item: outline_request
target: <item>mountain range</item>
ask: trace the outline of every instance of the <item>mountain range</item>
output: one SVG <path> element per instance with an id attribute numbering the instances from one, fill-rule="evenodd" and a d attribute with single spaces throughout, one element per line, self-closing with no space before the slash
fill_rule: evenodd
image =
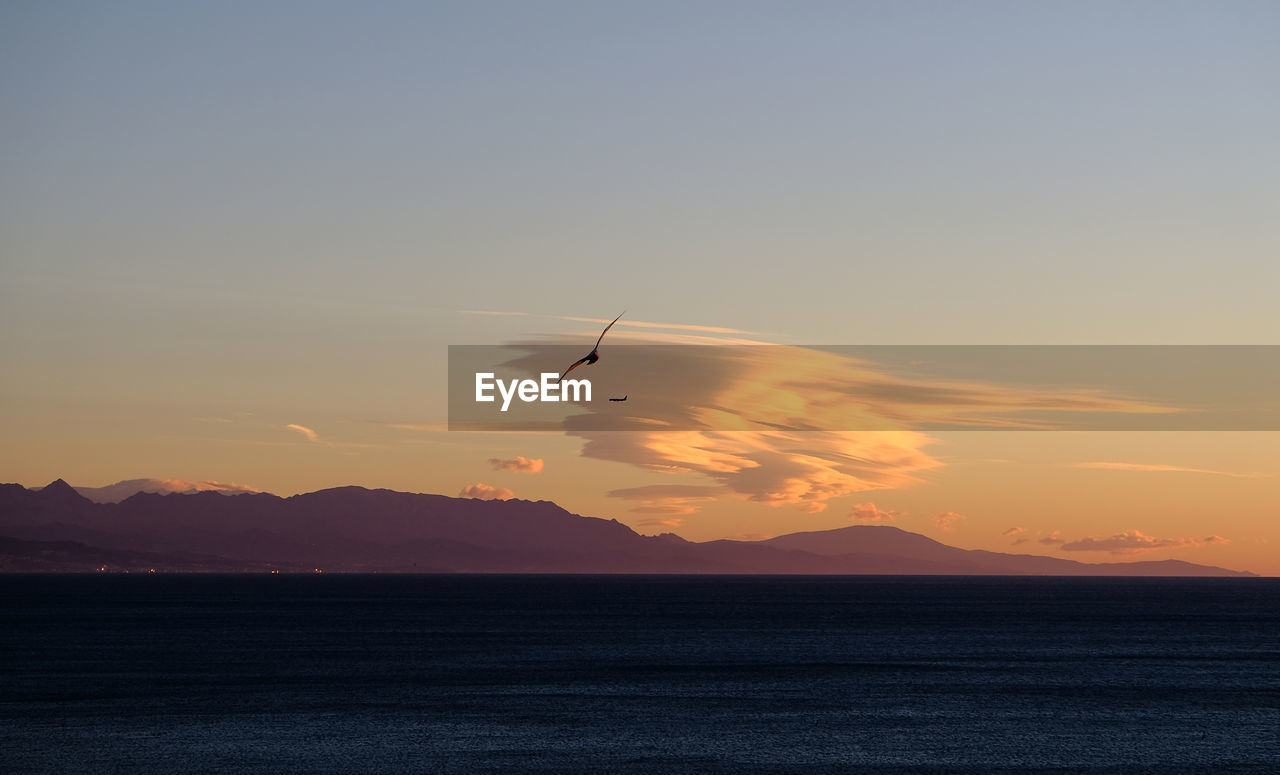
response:
<path id="1" fill-rule="evenodd" d="M 345 486 L 287 497 L 257 492 L 229 494 L 219 488 L 166 494 L 139 489 L 119 502 L 94 502 L 60 479 L 40 489 L 0 483 L 0 568 L 1 572 L 159 571 L 309 571 L 453 573 L 647 573 L 1143 576 L 1248 576 L 1254 574 L 1174 560 L 1107 563 L 1086 563 L 1050 557 L 960 549 L 890 526 L 852 526 L 822 531 L 794 533 L 760 541 L 717 540 L 693 543 L 673 534 L 642 536 L 618 521 L 575 515 L 548 501 L 478 500 Z"/>
<path id="2" fill-rule="evenodd" d="M 165 479 L 141 478 L 120 481 L 110 485 L 98 487 L 74 486 L 74 490 L 89 500 L 100 503 L 117 503 L 139 492 L 192 494 L 202 492 L 214 492 L 224 494 L 256 493 L 260 491 L 250 487 L 233 483 L 226 483 L 209 480 L 193 481 L 171 478 Z"/>

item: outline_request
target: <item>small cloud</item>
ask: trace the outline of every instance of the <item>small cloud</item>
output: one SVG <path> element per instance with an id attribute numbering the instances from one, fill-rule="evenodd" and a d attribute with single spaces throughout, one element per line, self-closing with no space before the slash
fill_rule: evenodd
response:
<path id="1" fill-rule="evenodd" d="M 951 531 L 954 523 L 967 517 L 955 512 L 949 511 L 938 515 L 933 521 L 938 527 L 945 531 Z"/>
<path id="2" fill-rule="evenodd" d="M 544 466 L 544 459 L 530 459 L 523 456 L 517 456 L 512 459 L 489 458 L 487 462 L 496 470 L 505 470 L 520 473 L 527 473 L 534 474 L 542 471 Z"/>
<path id="3" fill-rule="evenodd" d="M 687 502 L 654 502 L 652 503 L 643 503 L 628 510 L 634 513 L 647 514 L 692 514 L 699 511 L 699 507 Z"/>
<path id="4" fill-rule="evenodd" d="M 1211 535 L 1203 539 L 1202 543 L 1207 544 L 1218 544 L 1220 545 L 1231 544 L 1231 539 L 1216 535 Z"/>
<path id="5" fill-rule="evenodd" d="M 223 483 L 215 480 L 191 481 L 176 479 L 162 479 L 158 480 L 151 480 L 150 484 L 157 487 L 162 491 L 173 492 L 204 492 L 208 491 L 228 493 L 260 493 L 258 489 L 232 482 Z"/>
<path id="6" fill-rule="evenodd" d="M 1038 542 L 1045 545 L 1056 546 L 1065 543 L 1065 539 L 1061 538 L 1060 531 L 1055 530 L 1045 536 L 1038 538 Z"/>
<path id="7" fill-rule="evenodd" d="M 318 435 L 316 431 L 308 427 L 296 424 L 288 424 L 285 427 L 301 434 L 309 441 L 314 442 L 318 440 Z"/>
<path id="8" fill-rule="evenodd" d="M 1137 530 L 1133 530 L 1106 537 L 1088 537 L 1074 541 L 1062 543 L 1060 548 L 1065 551 L 1102 551 L 1117 555 L 1141 553 L 1158 549 L 1180 546 L 1196 546 L 1201 542 L 1188 538 L 1162 538 L 1146 535 Z"/>
<path id="9" fill-rule="evenodd" d="M 873 503 L 862 503 L 853 505 L 848 516 L 851 521 L 874 522 L 885 522 L 892 521 L 901 515 L 901 512 L 893 510 L 884 510 L 879 508 Z"/>
<path id="10" fill-rule="evenodd" d="M 507 488 L 496 488 L 484 483 L 475 483 L 462 489 L 457 497 L 484 500 L 507 500 L 514 497 L 513 491 Z"/>
<path id="11" fill-rule="evenodd" d="M 661 527 L 676 528 L 681 526 L 684 521 L 682 518 L 655 518 L 642 519 L 638 524 L 641 526 L 650 527 Z"/>
<path id="12" fill-rule="evenodd" d="M 1030 540 L 1024 528 L 1015 526 L 1003 531 L 1001 535 L 1013 539 L 1011 545 L 1016 546 L 1027 542 Z"/>

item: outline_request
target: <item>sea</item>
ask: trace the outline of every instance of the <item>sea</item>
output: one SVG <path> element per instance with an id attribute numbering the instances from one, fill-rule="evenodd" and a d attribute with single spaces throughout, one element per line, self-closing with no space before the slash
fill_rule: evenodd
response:
<path id="1" fill-rule="evenodd" d="M 0 575 L 0 773 L 809 773 L 1280 773 L 1280 578 L 1140 579 L 966 577 L 211 575 Z"/>

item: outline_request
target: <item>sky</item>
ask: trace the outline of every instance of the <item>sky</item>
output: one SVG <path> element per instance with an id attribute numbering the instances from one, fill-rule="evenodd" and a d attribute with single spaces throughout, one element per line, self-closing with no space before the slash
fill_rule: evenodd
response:
<path id="1" fill-rule="evenodd" d="M 1280 12 L 1273 3 L 558 3 L 10 3 L 0 11 L 0 480 L 39 485 L 58 477 L 86 486 L 148 476 L 235 482 L 284 495 L 344 484 L 554 500 L 570 510 L 700 540 L 888 523 L 968 548 L 1039 552 L 1088 561 L 1173 558 L 1280 575 L 1280 436 L 1263 432 L 931 432 L 882 443 L 855 436 L 667 438 L 633 434 L 620 443 L 561 433 L 445 432 L 448 345 L 590 341 L 622 309 L 618 343 L 659 336 L 801 344 L 1280 344 L 1280 270 Z M 892 474 L 826 470 L 814 462 L 853 451 Z"/>

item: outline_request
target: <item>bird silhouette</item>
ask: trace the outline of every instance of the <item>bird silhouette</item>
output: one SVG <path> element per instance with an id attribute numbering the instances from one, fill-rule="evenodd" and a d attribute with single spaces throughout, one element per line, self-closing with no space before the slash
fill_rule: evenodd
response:
<path id="1" fill-rule="evenodd" d="M 565 376 L 579 366 L 584 364 L 588 365 L 596 363 L 599 359 L 598 348 L 604 336 L 617 321 L 624 315 L 626 310 L 605 327 L 592 350 L 588 354 L 571 365 L 561 374 L 559 379 L 563 380 Z"/>

